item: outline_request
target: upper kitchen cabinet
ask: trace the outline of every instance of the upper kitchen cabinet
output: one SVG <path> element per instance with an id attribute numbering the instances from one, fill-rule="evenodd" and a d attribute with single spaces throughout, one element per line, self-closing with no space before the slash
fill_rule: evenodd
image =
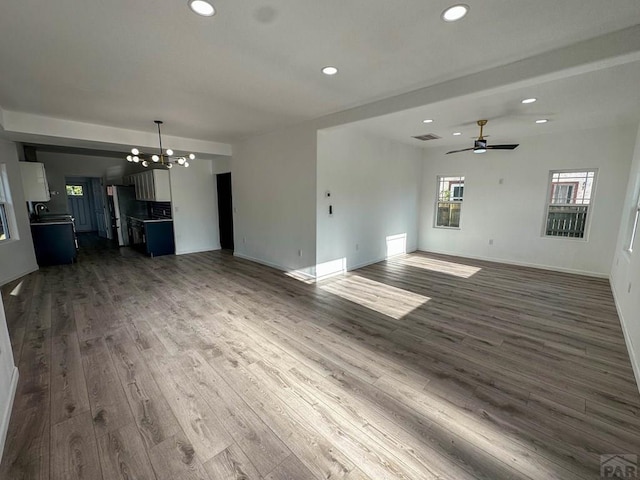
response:
<path id="1" fill-rule="evenodd" d="M 50 201 L 50 193 L 45 171 L 44 164 L 36 162 L 19 162 L 21 172 L 23 188 L 26 201 Z"/>
<path id="2" fill-rule="evenodd" d="M 169 174 L 167 170 L 154 169 L 131 175 L 127 183 L 135 185 L 136 199 L 144 201 L 165 202 L 171 201 Z"/>

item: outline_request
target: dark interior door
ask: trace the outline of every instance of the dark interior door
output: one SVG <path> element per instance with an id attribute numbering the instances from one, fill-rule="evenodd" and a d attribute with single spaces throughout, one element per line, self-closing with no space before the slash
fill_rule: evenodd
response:
<path id="1" fill-rule="evenodd" d="M 219 227 L 221 248 L 234 250 L 233 225 L 233 213 L 232 198 L 231 173 L 217 174 L 218 213 L 219 215 Z"/>
<path id="2" fill-rule="evenodd" d="M 66 178 L 66 190 L 68 205 L 70 212 L 75 217 L 75 227 L 77 232 L 86 232 L 97 231 L 93 203 L 93 193 L 88 179 L 84 178 Z"/>

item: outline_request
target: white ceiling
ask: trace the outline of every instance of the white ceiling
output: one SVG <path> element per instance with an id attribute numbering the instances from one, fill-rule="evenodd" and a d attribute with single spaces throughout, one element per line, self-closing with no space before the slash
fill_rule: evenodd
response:
<path id="1" fill-rule="evenodd" d="M 348 126 L 404 143 L 425 148 L 451 147 L 456 149 L 471 147 L 479 132 L 476 120 L 483 119 L 490 120 L 484 129 L 489 144 L 516 143 L 527 137 L 551 132 L 555 133 L 640 122 L 640 60 L 626 64 L 512 90 L 504 90 L 498 93 L 473 95 L 454 99 L 357 122 Z M 433 133 L 443 138 L 436 140 L 420 141 L 411 137 L 428 133 Z M 524 105 L 521 100 L 533 97 L 538 99 L 535 103 Z M 538 119 L 549 119 L 548 123 L 540 125 L 534 122 Z M 423 119 L 432 119 L 434 123 L 424 124 Z M 453 132 L 462 132 L 461 136 L 453 136 Z"/>
<path id="2" fill-rule="evenodd" d="M 450 24 L 440 21 L 440 14 L 453 0 L 405 0 L 396 3 L 385 0 L 313 0 L 244 2 L 236 0 L 213 0 L 218 12 L 213 18 L 198 18 L 187 9 L 186 0 L 111 0 L 107 1 L 49 0 L 3 0 L 0 4 L 0 105 L 3 109 L 136 130 L 153 130 L 152 119 L 164 119 L 167 134 L 205 140 L 228 142 L 360 105 L 385 97 L 490 68 L 637 24 L 640 17 L 639 0 L 594 0 L 466 0 L 472 9 L 464 20 Z M 445 120 L 451 125 L 480 116 L 494 117 L 510 111 L 510 104 L 486 99 L 493 111 L 471 111 L 468 105 L 459 105 L 456 117 Z M 560 105 L 540 102 L 535 108 L 560 116 Z M 328 63 L 341 68 L 336 77 L 320 75 L 320 68 Z"/>

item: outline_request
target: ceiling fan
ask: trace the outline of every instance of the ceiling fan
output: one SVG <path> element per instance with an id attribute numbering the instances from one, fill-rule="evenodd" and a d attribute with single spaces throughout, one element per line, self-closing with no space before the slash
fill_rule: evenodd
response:
<path id="1" fill-rule="evenodd" d="M 487 124 L 488 120 L 478 120 L 477 124 L 480 128 L 480 134 L 478 138 L 474 141 L 474 146 L 469 148 L 458 150 L 450 151 L 446 153 L 448 154 L 461 152 L 468 151 L 472 151 L 475 153 L 485 153 L 488 149 L 499 150 L 512 150 L 518 147 L 519 144 L 487 145 L 487 141 L 483 135 L 483 127 Z"/>

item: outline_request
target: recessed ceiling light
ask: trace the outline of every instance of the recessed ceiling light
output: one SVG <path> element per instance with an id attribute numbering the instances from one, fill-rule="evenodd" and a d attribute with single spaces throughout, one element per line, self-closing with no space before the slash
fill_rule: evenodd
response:
<path id="1" fill-rule="evenodd" d="M 462 19 L 468 13 L 470 6 L 463 4 L 458 4 L 448 8 L 441 14 L 441 18 L 446 22 L 453 22 Z"/>
<path id="2" fill-rule="evenodd" d="M 534 122 L 537 124 L 543 124 L 548 122 L 548 119 L 539 119 Z"/>
<path id="3" fill-rule="evenodd" d="M 453 136 L 460 136 L 461 134 L 461 132 L 455 132 L 454 131 Z"/>
<path id="4" fill-rule="evenodd" d="M 215 15 L 215 9 L 212 4 L 205 0 L 188 0 L 188 4 L 191 10 L 195 13 L 201 16 L 207 16 L 207 17 Z"/>
<path id="5" fill-rule="evenodd" d="M 326 75 L 332 76 L 338 73 L 338 69 L 336 67 L 332 66 L 324 66 L 321 71 Z"/>
<path id="6" fill-rule="evenodd" d="M 526 98 L 521 101 L 522 104 L 530 104 L 535 102 L 538 100 L 535 98 Z"/>
<path id="7" fill-rule="evenodd" d="M 427 119 L 423 120 L 423 123 L 428 124 L 428 123 L 432 123 L 434 121 L 431 119 Z"/>

